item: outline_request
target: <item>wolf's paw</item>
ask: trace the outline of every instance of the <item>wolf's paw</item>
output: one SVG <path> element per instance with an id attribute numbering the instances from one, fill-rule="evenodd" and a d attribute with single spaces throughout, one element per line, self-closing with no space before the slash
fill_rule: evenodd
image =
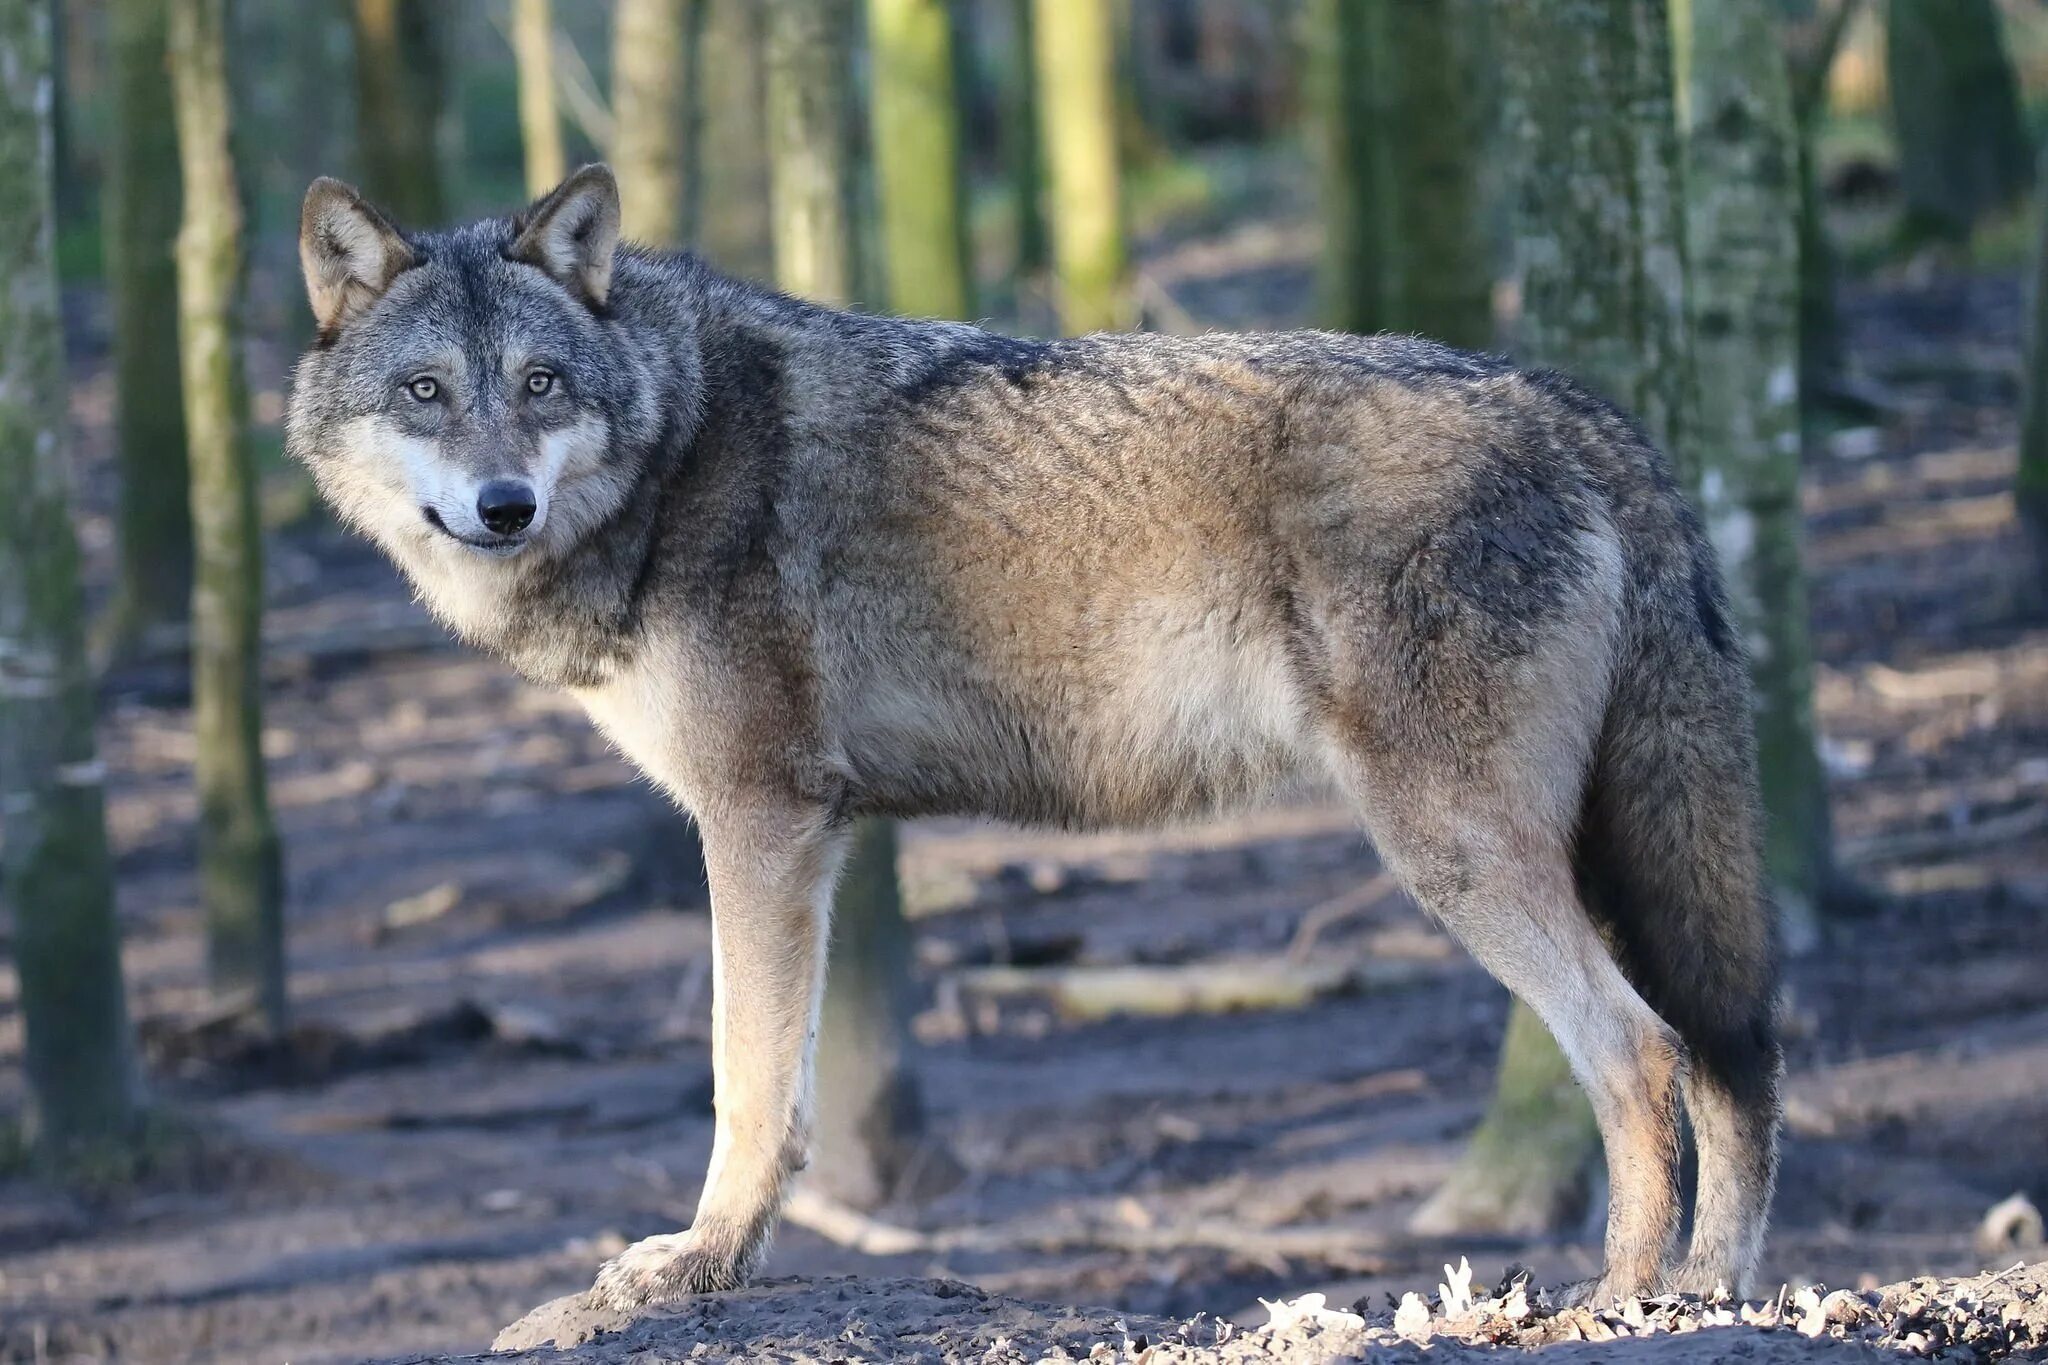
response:
<path id="1" fill-rule="evenodd" d="M 739 1288 L 747 1278 L 737 1256 L 712 1249 L 692 1231 L 649 1238 L 637 1243 L 603 1265 L 586 1299 L 595 1308 L 626 1309 L 671 1302 L 691 1295 Z"/>
<path id="2" fill-rule="evenodd" d="M 1603 1308 L 1610 1307 L 1617 1301 L 1650 1294 L 1653 1287 L 1637 1278 L 1608 1271 L 1599 1276 L 1566 1284 L 1552 1292 L 1551 1299 L 1559 1307 L 1574 1307 Z"/>
<path id="3" fill-rule="evenodd" d="M 1666 1276 L 1663 1287 L 1668 1292 L 1694 1295 L 1707 1300 L 1722 1298 L 1742 1298 L 1743 1284 L 1724 1266 L 1689 1257 L 1678 1265 Z"/>

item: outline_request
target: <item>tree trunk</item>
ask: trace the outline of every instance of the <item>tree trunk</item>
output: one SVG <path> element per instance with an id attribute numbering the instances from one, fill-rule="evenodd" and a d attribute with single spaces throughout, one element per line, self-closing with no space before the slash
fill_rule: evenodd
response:
<path id="1" fill-rule="evenodd" d="M 1801 559 L 1799 349 L 1798 158 L 1791 95 L 1769 0 L 1674 0 L 1686 174 L 1687 277 L 1700 417 L 1691 440 L 1700 472 L 1698 491 L 1706 527 L 1723 563 L 1735 616 L 1749 644 L 1761 779 L 1766 811 L 1766 863 L 1793 938 L 1811 940 L 1817 911 L 1834 877 L 1827 793 L 1813 717 L 1810 618 Z"/>
<path id="2" fill-rule="evenodd" d="M 0 0 L 0 183 L 8 187 L 0 206 L 0 488 L 0 671 L 0 899 L 12 912 L 30 1101 L 30 1138 L 40 1158 L 58 1171 L 127 1145 L 135 1121 L 135 1089 L 102 805 L 103 772 L 93 746 L 95 695 L 79 631 L 78 554 L 68 503 L 61 326 L 53 257 L 52 149 L 48 97 L 52 68 L 48 6 L 41 0 Z"/>
<path id="3" fill-rule="evenodd" d="M 2021 610 L 2029 614 L 2048 612 L 2048 175 L 2044 175 L 2039 245 L 2034 263 L 2019 456 L 2015 493 L 2021 523 L 2032 553 L 2032 564 L 2025 569 L 2017 598 Z"/>
<path id="4" fill-rule="evenodd" d="M 1050 220 L 1061 326 L 1070 334 L 1117 329 L 1130 321 L 1126 282 L 1127 253 L 1118 142 L 1120 116 L 1116 59 L 1117 6 L 1094 0 L 1036 0 L 1033 36 L 1041 135 L 1049 183 Z"/>
<path id="5" fill-rule="evenodd" d="M 1004 109 L 1003 154 L 1009 179 L 1015 220 L 1015 269 L 1019 278 L 1036 274 L 1049 262 L 1049 248 L 1042 202 L 1043 168 L 1035 94 L 1033 0 L 1010 0 L 1011 26 L 1010 57 L 1005 74 L 1007 84 Z"/>
<path id="6" fill-rule="evenodd" d="M 854 107 L 849 75 L 853 17 L 849 0 L 772 0 L 765 6 L 766 102 L 770 184 L 777 282 L 788 292 L 837 307 L 851 303 L 855 273 L 854 242 L 850 210 L 853 192 L 851 125 Z"/>
<path id="7" fill-rule="evenodd" d="M 281 858 L 268 803 L 261 747 L 261 678 L 262 547 L 257 511 L 256 475 L 246 435 L 246 398 L 236 314 L 242 278 L 243 219 L 231 148 L 222 0 L 170 0 L 170 53 L 183 184 L 184 219 L 178 242 L 179 331 L 190 456 L 197 559 L 193 603 L 193 680 L 197 782 L 200 798 L 200 875 L 207 920 L 209 965 L 213 989 L 225 1001 L 247 1000 L 274 1035 L 286 1026 Z"/>
<path id="8" fill-rule="evenodd" d="M 177 349 L 165 339 L 163 322 L 176 314 L 176 282 L 173 248 L 178 220 L 176 144 L 171 115 L 164 0 L 115 0 L 110 17 L 113 75 L 103 219 L 105 267 L 112 317 L 116 443 L 120 474 L 119 528 L 120 576 L 104 639 L 118 655 L 154 630 L 185 622 L 192 580 L 192 531 Z"/>
<path id="9" fill-rule="evenodd" d="M 873 139 L 887 270 L 889 308 L 900 315 L 966 319 L 973 315 L 973 292 L 961 166 L 961 130 L 955 94 L 952 20 L 946 0 L 870 0 L 867 7 L 872 63 Z"/>
<path id="10" fill-rule="evenodd" d="M 2027 187 L 2033 169 L 2012 67 L 2008 62 L 1994 0 L 1890 0 L 1886 15 L 1887 70 L 1909 234 L 1961 241 L 1987 212 L 2011 205 Z"/>
<path id="11" fill-rule="evenodd" d="M 816 1130 L 813 1178 L 834 1197 L 859 1208 L 873 1208 L 898 1197 L 917 1199 L 938 1193 L 959 1175 L 950 1153 L 928 1137 L 920 1090 L 905 1057 L 912 1008 L 911 934 L 903 913 L 898 879 L 896 830 L 891 821 L 870 818 L 856 826 L 854 847 L 836 896 L 827 990 L 819 1030 Z"/>
<path id="12" fill-rule="evenodd" d="M 1817 139 L 1828 108 L 1828 78 L 1861 0 L 1839 0 L 1825 17 L 1801 12 L 1789 61 L 1798 158 L 1798 201 L 1800 393 L 1802 406 L 1810 408 L 1827 383 L 1840 374 L 1841 346 L 1835 287 L 1836 260 L 1827 226 L 1825 201 L 1819 181 Z"/>
<path id="13" fill-rule="evenodd" d="M 853 851 L 837 894 L 825 1003 L 820 1024 L 813 1178 L 836 1197 L 864 1208 L 884 1203 L 916 1176 L 925 1149 L 921 1106 L 914 1078 L 902 1062 L 910 1009 L 910 942 L 897 883 L 895 831 L 889 821 L 864 820 L 856 827 Z M 769 148 L 775 196 L 777 276 L 782 289 L 826 303 L 842 303 L 853 279 L 853 236 L 846 212 L 853 186 L 849 116 L 854 109 L 849 48 L 853 21 L 850 0 L 773 0 L 765 7 Z"/>
<path id="14" fill-rule="evenodd" d="M 554 189 L 567 175 L 566 155 L 554 77 L 552 0 L 513 0 L 512 35 L 517 72 L 518 104 L 526 184 L 529 195 L 537 198 Z"/>
<path id="15" fill-rule="evenodd" d="M 1358 332 L 1421 333 L 1463 347 L 1483 348 L 1493 341 L 1491 285 L 1476 197 L 1484 131 L 1474 90 L 1470 29 L 1486 15 L 1458 2 L 1418 5 L 1396 0 L 1317 0 L 1314 10 L 1315 99 L 1325 194 L 1324 310 L 1330 326 Z"/>
<path id="16" fill-rule="evenodd" d="M 703 0 L 707 7 L 701 35 L 701 171 L 699 181 L 698 239 L 706 255 L 722 269 L 759 282 L 776 278 L 765 112 L 764 12 L 756 0 Z"/>
<path id="17" fill-rule="evenodd" d="M 615 14 L 612 94 L 615 134 L 611 154 L 620 183 L 622 236 L 630 240 L 665 248 L 681 247 L 687 240 L 688 180 L 695 157 L 689 142 L 690 101 L 697 86 L 693 64 L 692 28 L 704 0 L 620 0 Z"/>
<path id="18" fill-rule="evenodd" d="M 1669 21 L 1664 0 L 1528 0 L 1495 9 L 1504 93 L 1515 263 L 1522 303 L 1515 352 L 1521 362 L 1571 373 L 1633 413 L 1691 481 L 1694 385 L 1688 354 L 1688 323 Z M 1433 1233 L 1521 1230 L 1532 1209 L 1569 1210 L 1600 1147 L 1589 1107 L 1576 1088 L 1550 1084 L 1565 1062 L 1534 1016 L 1517 1002 L 1503 1054 L 1498 1095 L 1481 1133 L 1524 1131 L 1529 1152 L 1504 1162 L 1491 1141 L 1474 1141 L 1440 1193 L 1417 1215 Z"/>
<path id="19" fill-rule="evenodd" d="M 410 227 L 440 225 L 446 210 L 439 151 L 446 78 L 445 0 L 352 0 L 360 150 L 365 191 L 372 200 Z"/>

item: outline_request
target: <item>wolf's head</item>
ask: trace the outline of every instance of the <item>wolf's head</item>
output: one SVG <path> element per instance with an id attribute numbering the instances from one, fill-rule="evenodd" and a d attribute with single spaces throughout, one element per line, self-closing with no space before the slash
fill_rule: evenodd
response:
<path id="1" fill-rule="evenodd" d="M 628 497 L 641 455 L 660 430 L 664 407 L 673 407 L 674 335 L 657 340 L 619 316 L 612 297 L 620 224 L 617 186 L 608 168 L 591 165 L 513 219 L 488 220 L 444 233 L 405 234 L 349 187 L 329 178 L 314 182 L 304 203 L 299 250 L 319 336 L 296 370 L 288 428 L 289 449 L 312 469 L 324 493 L 346 519 L 379 541 L 434 599 L 437 576 L 459 580 L 468 596 L 491 591 L 484 564 L 507 559 L 506 573 L 571 546 Z M 446 615 L 469 615 L 486 604 L 440 601 Z M 656 350 L 669 350 L 667 370 L 656 380 Z"/>

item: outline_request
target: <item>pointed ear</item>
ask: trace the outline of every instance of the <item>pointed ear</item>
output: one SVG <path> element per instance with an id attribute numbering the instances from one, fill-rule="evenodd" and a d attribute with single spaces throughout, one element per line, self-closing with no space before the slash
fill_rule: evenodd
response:
<path id="1" fill-rule="evenodd" d="M 619 189 L 612 171 L 604 164 L 585 165 L 514 221 L 515 239 L 507 255 L 512 259 L 534 265 L 595 307 L 602 307 L 608 295 L 615 251 L 620 235 Z"/>
<path id="2" fill-rule="evenodd" d="M 377 301 L 400 272 L 417 262 L 417 256 L 388 219 L 361 199 L 353 187 L 326 176 L 312 182 L 301 210 L 300 253 L 311 308 L 324 336 Z"/>

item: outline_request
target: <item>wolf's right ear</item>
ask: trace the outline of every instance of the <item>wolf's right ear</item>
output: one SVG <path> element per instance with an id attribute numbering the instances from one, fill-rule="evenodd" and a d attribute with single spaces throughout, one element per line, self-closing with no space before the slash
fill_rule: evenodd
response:
<path id="1" fill-rule="evenodd" d="M 323 336 L 377 301 L 400 272 L 417 262 L 417 256 L 389 220 L 367 203 L 349 185 L 324 176 L 314 181 L 307 193 L 302 210 L 299 250 L 310 304 Z"/>

